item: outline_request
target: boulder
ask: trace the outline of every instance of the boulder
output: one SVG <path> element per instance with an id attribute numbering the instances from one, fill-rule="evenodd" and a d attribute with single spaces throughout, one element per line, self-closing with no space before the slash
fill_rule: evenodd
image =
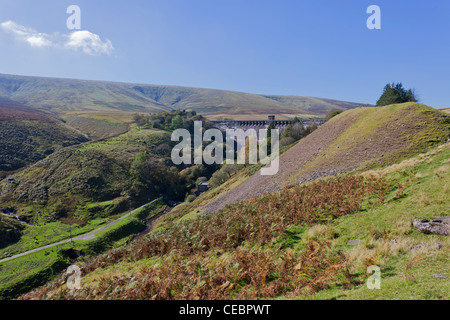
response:
<path id="1" fill-rule="evenodd" d="M 427 234 L 432 234 L 449 235 L 450 233 L 450 216 L 445 216 L 447 217 L 438 217 L 430 221 L 425 219 L 415 219 L 413 222 L 413 226 L 417 228 L 420 232 Z"/>
<path id="2" fill-rule="evenodd" d="M 351 239 L 353 240 L 349 240 L 347 243 L 347 245 L 355 245 L 360 244 L 360 239 Z"/>

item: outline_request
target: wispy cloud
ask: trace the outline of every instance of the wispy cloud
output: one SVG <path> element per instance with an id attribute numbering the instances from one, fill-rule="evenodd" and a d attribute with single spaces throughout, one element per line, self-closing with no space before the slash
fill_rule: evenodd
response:
<path id="1" fill-rule="evenodd" d="M 113 52 L 114 48 L 110 40 L 102 41 L 99 35 L 98 35 L 86 30 L 75 31 L 69 34 L 57 34 L 51 35 L 44 33 L 40 33 L 35 30 L 16 23 L 13 21 L 7 21 L 0 24 L 1 28 L 8 32 L 12 33 L 16 38 L 29 44 L 30 46 L 38 48 L 47 47 L 51 47 L 64 48 L 72 50 L 80 50 L 88 55 L 99 56 L 103 54 L 109 55 Z"/>
<path id="2" fill-rule="evenodd" d="M 18 24 L 12 21 L 7 21 L 2 23 L 1 22 L 1 27 L 7 31 L 12 33 L 21 40 L 26 41 L 30 45 L 34 47 L 47 47 L 53 45 L 52 41 L 49 40 L 49 36 L 44 33 L 40 33 L 33 29 Z"/>

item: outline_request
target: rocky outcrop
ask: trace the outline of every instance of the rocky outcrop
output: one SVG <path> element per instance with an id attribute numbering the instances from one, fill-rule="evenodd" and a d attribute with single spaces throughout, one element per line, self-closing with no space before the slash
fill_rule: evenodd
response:
<path id="1" fill-rule="evenodd" d="M 447 217 L 438 217 L 430 221 L 425 219 L 415 219 L 413 222 L 413 226 L 423 233 L 430 234 L 450 235 L 450 216 L 445 216 Z"/>

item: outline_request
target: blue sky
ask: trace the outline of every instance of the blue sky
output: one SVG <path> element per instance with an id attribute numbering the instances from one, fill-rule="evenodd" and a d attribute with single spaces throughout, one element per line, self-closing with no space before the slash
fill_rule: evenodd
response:
<path id="1" fill-rule="evenodd" d="M 110 0 L 0 0 L 0 73 L 187 86 L 222 89 L 256 93 L 313 96 L 374 104 L 386 83 L 402 82 L 405 87 L 415 89 L 422 103 L 435 107 L 450 107 L 450 0 L 417 1 L 397 0 L 345 0 L 341 1 L 323 0 L 130 0 L 126 1 Z M 66 21 L 69 16 L 66 12 L 68 5 L 78 5 L 81 9 L 81 30 L 67 30 Z M 370 15 L 365 11 L 371 4 L 381 7 L 381 30 L 369 30 L 365 24 Z"/>

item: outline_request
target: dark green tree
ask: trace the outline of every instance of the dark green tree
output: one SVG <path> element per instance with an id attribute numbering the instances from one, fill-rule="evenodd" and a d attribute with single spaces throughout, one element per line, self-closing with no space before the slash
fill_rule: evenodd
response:
<path id="1" fill-rule="evenodd" d="M 399 103 L 412 102 L 417 102 L 417 99 L 413 90 L 411 89 L 406 90 L 401 83 L 393 84 L 387 84 L 384 88 L 383 92 L 381 96 L 378 100 L 376 104 L 378 106 L 382 106 Z"/>
<path id="2" fill-rule="evenodd" d="M 181 116 L 180 115 L 176 115 L 176 116 L 172 118 L 171 123 L 170 129 L 175 130 L 183 127 L 183 120 Z"/>

